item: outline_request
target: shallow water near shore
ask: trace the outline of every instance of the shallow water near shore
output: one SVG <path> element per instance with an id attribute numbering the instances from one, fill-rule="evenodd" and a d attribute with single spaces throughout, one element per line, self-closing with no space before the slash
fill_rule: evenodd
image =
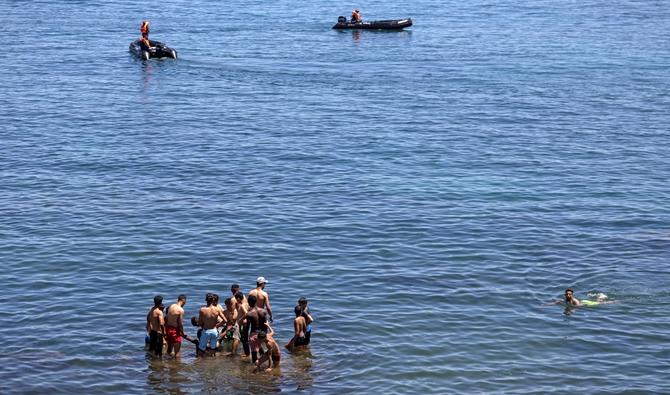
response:
<path id="1" fill-rule="evenodd" d="M 634 393 L 669 393 L 670 219 L 669 208 L 670 8 L 657 1 L 566 1 L 466 2 L 443 1 L 336 3 L 287 1 L 275 3 L 137 2 L 0 1 L 4 55 L 0 57 L 0 260 L 5 312 L 0 330 L 5 345 L 0 357 L 0 393 L 192 394 L 197 393 Z M 188 294 L 187 316 L 195 315 L 207 291 L 226 297 L 233 282 L 248 292 L 257 276 L 266 276 L 280 345 L 291 338 L 293 307 L 300 296 L 308 296 L 315 321 L 311 350 L 296 356 L 283 352 L 281 370 L 271 375 L 251 373 L 251 366 L 224 358 L 197 360 L 192 345 L 185 342 L 182 361 L 152 361 L 143 350 L 145 316 L 157 292 L 170 304 L 181 293 Z M 126 52 L 143 19 L 151 20 L 152 37 L 179 50 L 179 60 L 140 62 Z M 334 31 L 331 26 L 356 6 L 367 20 L 412 17 L 415 25 L 404 32 Z M 546 304 L 571 286 L 579 299 L 605 292 L 615 304 L 564 311 L 564 306 Z"/>

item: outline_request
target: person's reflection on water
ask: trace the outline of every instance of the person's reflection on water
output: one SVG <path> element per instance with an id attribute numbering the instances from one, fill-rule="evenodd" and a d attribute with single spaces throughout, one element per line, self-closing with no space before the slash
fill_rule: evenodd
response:
<path id="1" fill-rule="evenodd" d="M 361 31 L 353 28 L 352 33 L 353 42 L 357 44 L 360 43 L 361 35 Z"/>
<path id="2" fill-rule="evenodd" d="M 281 372 L 278 368 L 273 372 L 264 374 L 260 373 L 254 373 L 255 365 L 248 362 L 244 363 L 237 360 L 220 356 L 222 357 L 204 358 L 199 358 L 194 361 L 193 366 L 193 382 L 197 383 L 195 388 L 190 392 L 213 393 L 228 393 L 235 394 L 239 393 L 252 394 L 259 394 L 277 393 L 282 392 L 282 381 Z"/>
<path id="3" fill-rule="evenodd" d="M 142 91 L 145 95 L 143 97 L 144 101 L 147 102 L 149 101 L 149 97 L 147 94 L 151 84 L 152 77 L 153 71 L 153 67 L 152 62 L 142 62 L 141 68 L 143 85 L 142 86 Z"/>
<path id="4" fill-rule="evenodd" d="M 167 393 L 177 395 L 187 394 L 184 389 L 189 381 L 187 365 L 182 364 L 178 361 L 174 360 L 154 360 L 149 360 L 149 373 L 147 377 L 147 384 L 157 393 Z"/>
<path id="5" fill-rule="evenodd" d="M 302 391 L 309 390 L 313 385 L 313 378 L 311 374 L 313 356 L 308 348 L 307 349 L 297 352 L 292 355 L 293 362 L 295 366 L 294 379 L 297 386 L 296 390 Z"/>

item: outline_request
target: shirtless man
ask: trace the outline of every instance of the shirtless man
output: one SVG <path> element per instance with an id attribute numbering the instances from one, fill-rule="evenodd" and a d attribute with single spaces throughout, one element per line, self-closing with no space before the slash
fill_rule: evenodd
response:
<path id="1" fill-rule="evenodd" d="M 258 342 L 266 347 L 267 350 L 256 363 L 256 371 L 260 371 L 262 368 L 262 364 L 266 361 L 268 361 L 268 368 L 264 371 L 269 372 L 272 370 L 272 367 L 277 368 L 280 363 L 281 356 L 278 344 L 276 342 L 269 333 L 267 333 L 264 331 L 259 331 L 257 335 Z"/>
<path id="2" fill-rule="evenodd" d="M 248 358 L 250 354 L 249 341 L 248 343 L 249 333 L 249 327 L 246 315 L 249 310 L 249 307 L 245 298 L 242 292 L 238 291 L 235 295 L 236 304 L 237 312 L 237 320 L 238 326 L 240 330 L 240 341 L 242 342 L 244 357 Z"/>
<path id="3" fill-rule="evenodd" d="M 257 338 L 258 331 L 264 331 L 268 330 L 267 319 L 267 315 L 265 311 L 258 307 L 257 301 L 255 295 L 249 295 L 248 300 L 250 306 L 253 306 L 246 315 L 250 330 L 249 339 L 252 360 L 253 364 L 257 361 L 258 353 L 260 349 L 260 345 Z"/>
<path id="4" fill-rule="evenodd" d="M 243 303 L 247 304 L 246 298 L 244 296 L 239 285 L 240 284 L 232 284 L 231 287 L 231 293 L 233 298 L 233 302 L 234 308 L 238 308 L 238 302 L 236 296 L 238 292 L 242 293 L 242 297 Z M 247 311 L 248 309 L 248 304 L 247 306 Z"/>
<path id="5" fill-rule="evenodd" d="M 214 294 L 207 294 L 206 299 L 206 306 L 201 307 L 200 311 L 199 311 L 198 324 L 202 329 L 202 333 L 199 340 L 198 350 L 200 355 L 215 355 L 217 344 L 218 334 L 217 327 L 220 318 L 223 319 L 222 315 L 217 307 L 213 305 L 214 299 Z"/>
<path id="6" fill-rule="evenodd" d="M 154 305 L 147 314 L 147 322 L 146 329 L 150 338 L 149 351 L 154 353 L 155 356 L 162 357 L 163 345 L 163 339 L 165 332 L 165 324 L 163 310 L 164 307 L 162 303 L 163 297 L 159 295 L 154 297 Z"/>
<path id="7" fill-rule="evenodd" d="M 607 294 L 602 293 L 598 293 L 595 301 L 586 299 L 580 300 L 574 297 L 574 292 L 571 288 L 565 289 L 564 300 L 565 304 L 570 307 L 583 306 L 594 306 L 602 304 L 606 304 L 617 303 L 613 300 L 608 300 Z M 561 303 L 564 301 L 558 300 L 557 303 Z"/>
<path id="8" fill-rule="evenodd" d="M 303 348 L 306 344 L 305 334 L 307 329 L 306 319 L 303 315 L 304 311 L 300 306 L 296 306 L 294 310 L 296 318 L 294 320 L 294 336 L 285 346 L 286 350 L 292 351 L 297 348 Z"/>
<path id="9" fill-rule="evenodd" d="M 269 322 L 273 323 L 273 317 L 271 309 L 268 295 L 266 291 L 264 291 L 265 286 L 268 281 L 263 277 L 258 277 L 256 281 L 258 287 L 249 293 L 249 296 L 255 296 L 256 300 L 256 306 L 262 309 L 266 308 L 269 318 Z M 250 308 L 255 306 L 250 302 L 249 303 Z"/>
<path id="10" fill-rule="evenodd" d="M 226 308 L 223 313 L 225 320 L 225 327 L 221 334 L 222 340 L 222 345 L 225 349 L 225 345 L 231 344 L 231 352 L 226 354 L 231 356 L 236 355 L 240 340 L 240 332 L 238 322 L 238 311 L 233 303 L 234 298 L 228 298 L 224 301 Z"/>
<path id="11" fill-rule="evenodd" d="M 218 319 L 217 320 L 217 331 L 219 332 L 218 336 L 221 337 L 222 327 L 224 307 L 219 303 L 219 295 L 214 293 L 213 296 L 213 301 L 212 305 L 216 308 L 220 315 Z M 220 344 L 218 340 L 217 341 L 217 348 L 218 348 Z"/>
<path id="12" fill-rule="evenodd" d="M 581 303 L 578 299 L 574 297 L 574 292 L 571 288 L 567 288 L 569 289 L 566 289 L 564 294 L 565 300 L 565 304 L 573 306 L 577 306 L 581 305 Z"/>
<path id="13" fill-rule="evenodd" d="M 298 301 L 298 306 L 295 306 L 301 308 L 303 312 L 302 315 L 305 319 L 306 323 L 305 338 L 305 346 L 310 344 L 311 338 L 312 328 L 312 324 L 314 321 L 313 317 L 310 315 L 308 306 L 308 299 L 302 296 Z"/>
<path id="14" fill-rule="evenodd" d="M 170 305 L 167 311 L 166 324 L 165 328 L 166 332 L 167 348 L 167 354 L 171 355 L 174 348 L 175 358 L 180 358 L 180 350 L 182 342 L 182 337 L 185 335 L 183 325 L 184 310 L 183 308 L 186 302 L 186 296 L 182 294 L 178 296 L 177 303 Z"/>

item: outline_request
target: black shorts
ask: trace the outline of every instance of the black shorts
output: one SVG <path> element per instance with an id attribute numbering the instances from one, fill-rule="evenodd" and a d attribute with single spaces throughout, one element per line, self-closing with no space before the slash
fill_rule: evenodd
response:
<path id="1" fill-rule="evenodd" d="M 306 332 L 304 337 L 305 341 L 304 345 L 308 345 L 310 344 L 311 336 L 311 330 Z"/>
<path id="2" fill-rule="evenodd" d="M 164 335 L 155 331 L 150 331 L 149 351 L 153 351 L 156 356 L 162 356 L 163 348 L 163 339 Z"/>

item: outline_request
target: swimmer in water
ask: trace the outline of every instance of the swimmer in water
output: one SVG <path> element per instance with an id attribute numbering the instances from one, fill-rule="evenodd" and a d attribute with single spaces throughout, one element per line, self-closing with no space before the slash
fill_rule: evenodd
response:
<path id="1" fill-rule="evenodd" d="M 605 293 L 598 293 L 595 301 L 586 299 L 580 300 L 574 296 L 574 291 L 570 288 L 566 288 L 564 295 L 564 300 L 558 300 L 554 303 L 565 303 L 568 307 L 589 306 L 594 306 L 598 305 L 605 304 L 615 303 L 615 301 L 610 301 Z"/>

